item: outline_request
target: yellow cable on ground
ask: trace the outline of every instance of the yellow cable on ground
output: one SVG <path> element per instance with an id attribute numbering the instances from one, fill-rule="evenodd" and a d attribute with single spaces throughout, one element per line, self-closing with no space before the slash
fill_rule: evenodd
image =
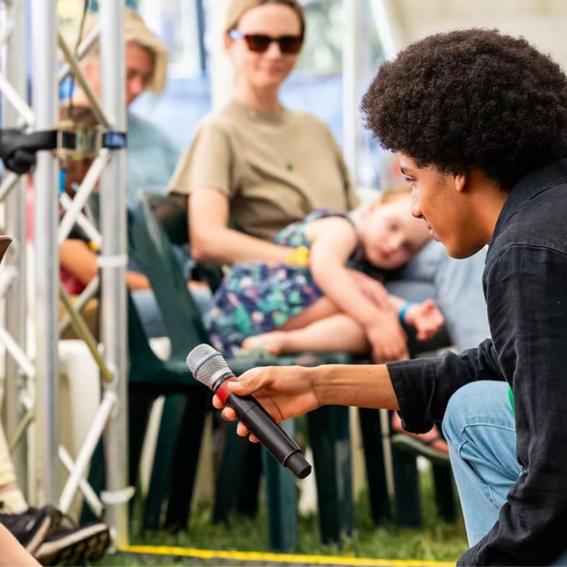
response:
<path id="1" fill-rule="evenodd" d="M 330 565 L 351 566 L 394 567 L 452 567 L 455 563 L 422 560 L 395 560 L 342 556 L 301 555 L 259 552 L 221 551 L 179 547 L 131 545 L 132 546 L 119 546 L 118 551 L 126 553 L 168 556 L 187 557 L 204 560 L 219 559 L 223 560 L 265 562 L 296 564 Z"/>

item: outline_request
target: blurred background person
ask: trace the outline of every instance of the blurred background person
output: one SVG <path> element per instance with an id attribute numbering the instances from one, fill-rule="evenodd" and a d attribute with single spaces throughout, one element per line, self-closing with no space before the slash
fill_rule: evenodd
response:
<path id="1" fill-rule="evenodd" d="M 131 208 L 136 206 L 139 200 L 139 191 L 163 194 L 174 169 L 178 156 L 178 152 L 167 136 L 154 124 L 128 111 L 128 141 L 126 187 L 127 206 Z M 167 73 L 167 48 L 146 25 L 138 14 L 128 9 L 125 13 L 124 25 L 126 66 L 125 102 L 129 107 L 146 89 L 158 95 L 164 89 Z M 96 255 L 84 234 L 77 230 L 60 246 L 60 260 L 62 277 L 68 291 L 77 295 L 99 273 Z M 131 261 L 125 278 L 130 289 L 148 335 L 153 337 L 165 335 L 165 331 L 159 309 L 147 278 Z M 96 127 L 97 123 L 86 94 L 80 89 L 75 89 L 64 103 L 61 110 L 61 117 L 88 128 Z M 97 96 L 101 95 L 100 47 L 97 41 L 81 62 L 81 68 L 89 85 Z M 72 191 L 84 178 L 92 159 L 70 162 L 67 172 L 66 189 Z M 98 21 L 98 14 L 88 14 L 82 35 L 86 37 Z M 96 327 L 96 313 L 89 314 L 88 307 L 84 315 Z"/>
<path id="2" fill-rule="evenodd" d="M 311 114 L 288 109 L 280 101 L 280 88 L 295 66 L 306 34 L 304 11 L 295 0 L 234 0 L 230 6 L 225 28 L 225 47 L 236 69 L 235 95 L 228 105 L 207 117 L 200 126 L 191 146 L 183 156 L 169 185 L 169 191 L 189 198 L 189 219 L 192 255 L 196 259 L 228 264 L 238 260 L 283 261 L 292 249 L 274 244 L 270 241 L 277 231 L 294 222 L 301 220 L 315 208 L 328 207 L 341 212 L 349 211 L 358 203 L 341 152 L 328 128 Z"/>
<path id="3" fill-rule="evenodd" d="M 153 123 L 128 110 L 128 147 L 126 185 L 127 205 L 132 208 L 137 202 L 139 190 L 156 193 L 164 193 L 179 156 L 178 150 L 165 133 Z M 168 54 L 166 46 L 160 40 L 147 26 L 139 15 L 131 9 L 125 11 L 124 30 L 126 64 L 125 101 L 128 108 L 145 90 L 159 96 L 164 89 L 167 76 Z M 90 108 L 90 100 L 80 88 L 73 88 L 61 111 L 62 118 L 69 118 L 78 123 L 89 127 L 96 125 L 96 120 Z M 81 61 L 80 66 L 86 80 L 95 94 L 100 97 L 101 91 L 100 49 L 98 40 Z M 86 19 L 82 36 L 86 37 L 98 22 L 98 14 L 89 14 Z M 69 179 L 79 183 L 84 175 L 79 173 L 79 179 Z"/>
<path id="4" fill-rule="evenodd" d="M 188 201 L 191 254 L 195 260 L 230 265 L 237 261 L 294 262 L 294 248 L 272 243 L 275 233 L 291 224 L 302 220 L 315 209 L 326 208 L 342 213 L 352 210 L 359 203 L 341 151 L 328 127 L 312 114 L 292 110 L 284 106 L 279 98 L 282 85 L 295 67 L 307 32 L 303 7 L 294 0 L 233 0 L 229 7 L 225 28 L 224 45 L 237 73 L 233 99 L 222 109 L 211 114 L 201 123 L 192 144 L 182 157 L 169 186 L 169 191 Z M 403 331 L 394 313 L 390 315 L 394 332 L 399 352 L 405 351 Z M 360 273 L 358 283 L 379 293 L 379 284 Z"/>
<path id="5" fill-rule="evenodd" d="M 33 559 L 10 533 L 7 529 L 0 525 L 0 548 L 2 552 L 0 559 L 0 565 L 8 567 L 23 566 L 35 566 L 40 564 Z"/>
<path id="6" fill-rule="evenodd" d="M 32 555 L 43 563 L 53 561 L 64 555 L 70 563 L 81 563 L 87 560 L 96 560 L 102 556 L 110 544 L 110 536 L 108 528 L 104 523 L 96 521 L 79 527 L 68 523 L 63 524 L 63 514 L 53 506 L 30 507 L 20 489 L 4 431 L 0 421 L 0 565 L 36 565 Z M 12 239 L 0 234 L 0 263 Z M 3 391 L 0 387 L 0 407 L 2 407 Z"/>

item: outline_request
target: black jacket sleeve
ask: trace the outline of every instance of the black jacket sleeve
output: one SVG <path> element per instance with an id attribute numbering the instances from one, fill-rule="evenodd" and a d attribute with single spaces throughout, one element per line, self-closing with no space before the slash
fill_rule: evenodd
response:
<path id="1" fill-rule="evenodd" d="M 434 422 L 442 420 L 448 401 L 457 390 L 467 383 L 477 380 L 504 380 L 491 339 L 486 339 L 479 347 L 465 351 L 459 355 L 450 352 L 439 358 L 431 359 L 422 359 L 400 362 L 394 362 L 387 365 L 400 406 L 400 414 L 405 430 L 417 433 L 426 432 L 433 426 Z"/>

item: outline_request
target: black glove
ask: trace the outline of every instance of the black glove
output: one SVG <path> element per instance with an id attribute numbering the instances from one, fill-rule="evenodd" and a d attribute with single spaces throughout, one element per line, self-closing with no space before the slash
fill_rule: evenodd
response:
<path id="1" fill-rule="evenodd" d="M 16 129 L 4 129 L 0 131 L 0 158 L 3 162 L 6 168 L 19 175 L 28 173 L 36 163 L 35 152 L 32 148 L 28 149 L 26 146 L 28 141 L 28 135 Z"/>

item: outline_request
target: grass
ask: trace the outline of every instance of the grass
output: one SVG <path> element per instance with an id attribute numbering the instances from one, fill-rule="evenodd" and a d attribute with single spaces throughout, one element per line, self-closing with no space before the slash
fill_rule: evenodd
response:
<path id="1" fill-rule="evenodd" d="M 344 539 L 341 546 L 325 546 L 320 543 L 317 516 L 313 514 L 300 518 L 299 541 L 297 553 L 313 555 L 341 555 L 374 558 L 397 559 L 419 559 L 433 561 L 454 561 L 467 547 L 461 520 L 452 525 L 440 521 L 434 508 L 432 483 L 430 473 L 421 473 L 423 529 L 418 530 L 403 528 L 392 525 L 385 525 L 377 528 L 372 525 L 367 497 L 363 494 L 356 506 L 356 529 L 351 537 Z M 266 509 L 262 508 L 257 518 L 232 517 L 227 525 L 212 525 L 211 520 L 211 511 L 209 507 L 202 507 L 193 513 L 188 532 L 176 535 L 160 532 L 132 537 L 132 544 L 187 547 L 219 550 L 268 551 Z M 189 558 L 164 558 L 118 554 L 107 556 L 99 562 L 98 566 L 139 565 L 204 565 L 202 561 Z M 222 565 L 231 565 L 228 561 Z"/>

